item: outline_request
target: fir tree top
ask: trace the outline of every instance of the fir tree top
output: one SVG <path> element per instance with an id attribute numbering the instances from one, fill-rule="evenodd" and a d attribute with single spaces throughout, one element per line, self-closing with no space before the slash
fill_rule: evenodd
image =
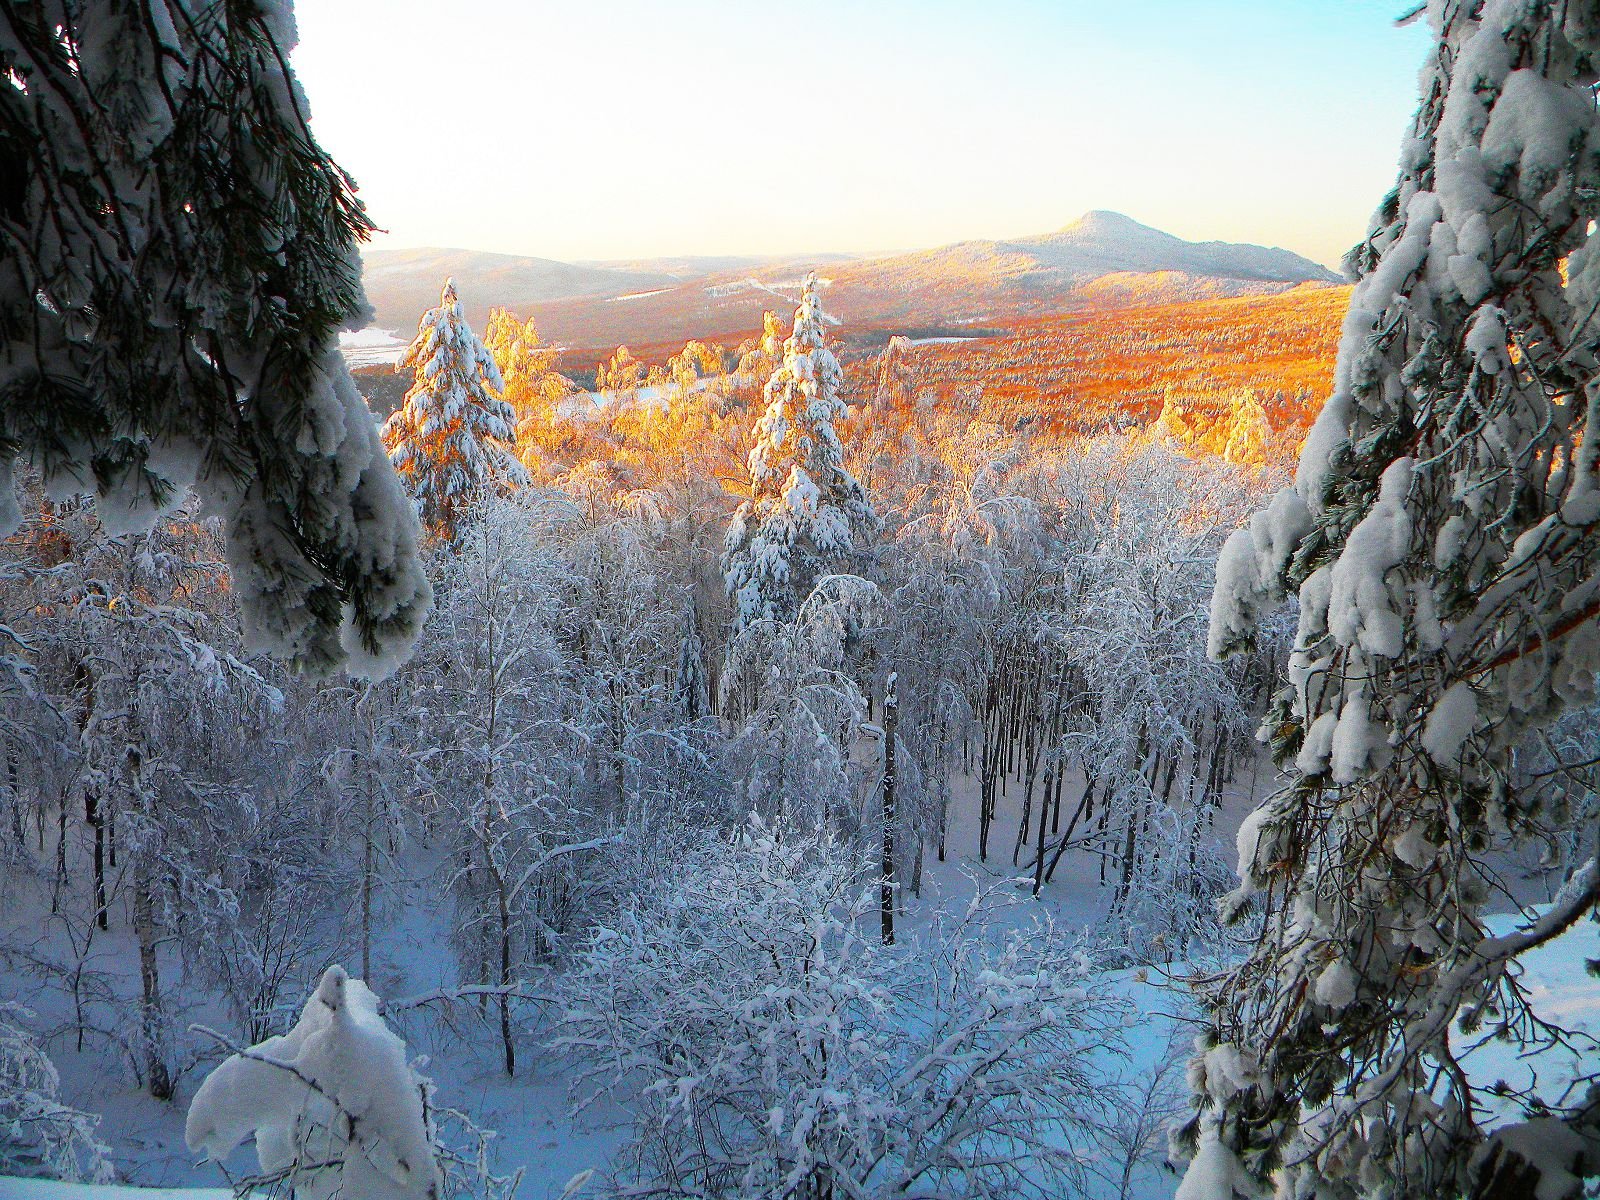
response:
<path id="1" fill-rule="evenodd" d="M 446 279 L 439 304 L 422 315 L 418 333 L 398 362 L 397 371 L 412 370 L 416 377 L 400 408 L 386 421 L 382 434 L 393 464 L 411 492 L 428 527 L 450 536 L 458 516 L 491 480 L 514 486 L 526 485 L 527 474 L 513 452 L 515 414 L 510 404 L 495 395 L 505 387 L 497 364 L 463 317 L 453 279 Z"/>

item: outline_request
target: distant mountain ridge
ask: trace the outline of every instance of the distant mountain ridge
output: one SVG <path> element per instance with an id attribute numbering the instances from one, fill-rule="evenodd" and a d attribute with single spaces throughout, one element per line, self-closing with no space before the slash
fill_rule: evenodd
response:
<path id="1" fill-rule="evenodd" d="M 760 328 L 763 309 L 788 307 L 796 280 L 812 266 L 831 278 L 825 304 L 843 319 L 845 331 L 974 323 L 1056 312 L 1071 308 L 1272 294 L 1297 286 L 1336 284 L 1335 274 L 1289 250 L 1249 244 L 1186 241 L 1117 213 L 1096 210 L 1051 233 L 1000 240 L 975 240 L 915 252 L 859 259 L 837 255 L 753 257 L 721 256 L 578 263 L 451 249 L 378 250 L 364 257 L 366 287 L 380 326 L 409 332 L 424 309 L 435 303 L 444 277 L 454 276 L 470 320 L 480 328 L 490 306 L 504 306 L 537 318 L 546 339 L 575 347 L 652 346 L 694 338 L 731 339 Z"/>
<path id="2" fill-rule="evenodd" d="M 456 280 L 469 321 L 480 331 L 490 308 L 504 306 L 521 312 L 539 302 L 581 296 L 613 296 L 657 287 L 677 285 L 679 278 L 661 271 L 631 270 L 464 249 L 462 248 L 372 249 L 363 254 L 363 280 L 379 327 L 413 333 L 423 311 L 437 304 L 444 280 L 450 276 Z"/>
<path id="3" fill-rule="evenodd" d="M 1098 278 L 1109 273 L 1178 271 L 1193 275 L 1270 282 L 1341 282 L 1338 276 L 1318 264 L 1286 249 L 1217 241 L 1191 242 L 1142 224 L 1122 214 L 1095 209 L 1054 233 L 1018 239 L 998 246 L 1016 246 L 1056 270 Z"/>

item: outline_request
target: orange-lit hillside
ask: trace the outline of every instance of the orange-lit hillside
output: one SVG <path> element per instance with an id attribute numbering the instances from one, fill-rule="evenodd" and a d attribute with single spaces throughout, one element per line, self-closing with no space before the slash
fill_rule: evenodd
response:
<path id="1" fill-rule="evenodd" d="M 1113 308 L 1088 308 L 1011 324 L 1001 336 L 914 347 L 911 361 L 919 390 L 931 390 L 939 400 L 976 406 L 984 419 L 1011 428 L 1023 421 L 1064 433 L 1154 422 L 1169 390 L 1192 396 L 1223 396 L 1244 388 L 1260 393 L 1275 429 L 1307 426 L 1330 387 L 1340 324 L 1349 299 L 1349 287 L 1298 288 L 1276 296 L 1231 298 Z"/>

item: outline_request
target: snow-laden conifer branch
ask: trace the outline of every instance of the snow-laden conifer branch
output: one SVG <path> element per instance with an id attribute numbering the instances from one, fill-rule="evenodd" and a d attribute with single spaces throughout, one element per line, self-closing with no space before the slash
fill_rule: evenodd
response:
<path id="1" fill-rule="evenodd" d="M 338 330 L 367 316 L 355 246 L 372 229 L 349 181 L 309 135 L 305 102 L 285 59 L 294 37 L 289 5 L 29 1 L 0 13 L 0 55 L 10 83 L 0 95 L 0 138 L 19 182 L 0 197 L 0 526 L 14 529 L 20 516 L 12 492 L 13 460 L 20 457 L 41 471 L 51 495 L 92 494 L 110 530 L 146 529 L 194 488 L 226 528 L 228 556 L 251 641 L 320 673 L 344 664 L 366 674 L 384 674 L 405 656 L 428 608 L 429 589 L 417 559 L 417 526 L 338 350 Z"/>
<path id="2" fill-rule="evenodd" d="M 1239 840 L 1241 886 L 1226 906 L 1234 914 L 1265 904 L 1265 932 L 1248 960 L 1207 989 L 1213 1024 L 1191 1070 L 1199 1112 L 1179 1136 L 1197 1155 L 1184 1196 L 1224 1197 L 1271 1181 L 1319 1196 L 1466 1194 L 1498 1185 L 1482 1174 L 1482 1147 L 1516 1124 L 1484 1102 L 1465 1043 L 1482 1020 L 1524 1046 L 1559 1038 L 1507 966 L 1597 901 L 1582 868 L 1558 908 L 1506 940 L 1485 939 L 1483 911 L 1494 896 L 1510 901 L 1495 860 L 1531 841 L 1558 848 L 1571 801 L 1518 766 L 1530 736 L 1593 699 L 1600 665 L 1600 332 L 1593 319 L 1600 294 L 1600 120 L 1592 85 L 1600 66 L 1600 12 L 1551 0 L 1434 1 L 1425 7 L 1437 39 L 1396 188 L 1347 262 L 1357 276 L 1330 396 L 1305 443 L 1295 483 L 1227 543 L 1218 566 L 1209 645 L 1219 655 L 1249 645 L 1264 614 L 1294 591 L 1300 619 L 1286 681 L 1262 729 L 1290 782 L 1244 823 Z M 1549 1196 L 1573 1195 L 1569 1168 L 1554 1160 L 1525 1164 Z M 1556 1101 L 1526 1094 L 1529 1113 Z"/>

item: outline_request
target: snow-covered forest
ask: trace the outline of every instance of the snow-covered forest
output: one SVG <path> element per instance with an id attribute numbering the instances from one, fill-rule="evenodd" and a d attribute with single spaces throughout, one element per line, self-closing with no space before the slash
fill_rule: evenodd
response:
<path id="1" fill-rule="evenodd" d="M 357 248 L 373 227 L 349 179 L 310 135 L 289 3 L 40 0 L 0 10 L 0 518 L 0 1196 L 59 1197 L 38 1179 L 354 1200 L 460 1197 L 1054 1198 L 1579 1200 L 1600 1190 L 1600 779 L 1600 253 L 1600 9 L 1552 0 L 1434 0 L 1417 11 L 1435 37 L 1397 183 L 1356 250 L 1334 385 L 1304 443 L 1257 391 L 1189 397 L 1170 388 L 1155 420 L 997 424 L 918 387 L 907 337 L 844 360 L 824 268 L 798 281 L 736 349 L 692 341 L 657 368 L 621 349 L 580 389 L 532 322 L 500 308 L 476 331 L 448 279 L 398 361 L 406 396 L 384 421 L 367 410 L 337 343 L 366 320 Z"/>

